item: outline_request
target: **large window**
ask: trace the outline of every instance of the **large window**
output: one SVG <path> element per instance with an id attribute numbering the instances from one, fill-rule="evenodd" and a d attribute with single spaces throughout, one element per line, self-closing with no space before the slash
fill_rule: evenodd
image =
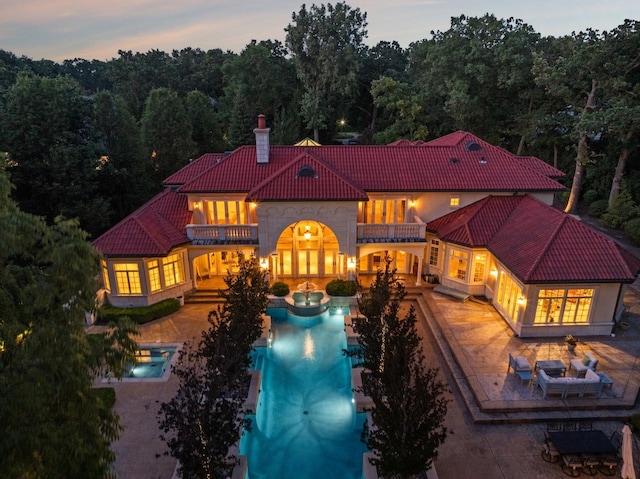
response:
<path id="1" fill-rule="evenodd" d="M 371 200 L 367 202 L 361 202 L 359 205 L 359 216 L 358 221 L 362 223 L 375 224 L 392 224 L 405 223 L 406 203 L 406 199 L 387 199 L 385 200 Z"/>
<path id="2" fill-rule="evenodd" d="M 142 293 L 138 263 L 114 263 L 114 269 L 118 294 L 124 295 L 129 294 L 134 295 L 138 295 Z"/>
<path id="3" fill-rule="evenodd" d="M 160 276 L 159 263 L 157 260 L 149 261 L 148 266 L 149 281 L 151 293 L 161 289 L 161 283 Z"/>
<path id="4" fill-rule="evenodd" d="M 448 276 L 451 278 L 460 280 L 465 281 L 467 278 L 468 253 L 461 251 L 452 249 L 450 252 L 449 265 L 449 269 Z"/>
<path id="5" fill-rule="evenodd" d="M 500 275 L 497 301 L 503 309 L 514 322 L 517 322 L 519 318 L 518 315 L 519 310 L 518 306 L 522 296 L 522 291 L 519 285 L 507 274 L 503 270 Z"/>
<path id="6" fill-rule="evenodd" d="M 564 323 L 588 323 L 593 298 L 595 289 L 543 289 L 539 291 L 535 316 L 534 323 L 539 324 Z"/>
<path id="7" fill-rule="evenodd" d="M 440 241 L 435 239 L 432 239 L 430 244 L 429 255 L 429 264 L 433 266 L 438 266 L 439 252 Z"/>
<path id="8" fill-rule="evenodd" d="M 164 259 L 163 260 L 163 268 L 165 283 L 166 286 L 171 286 L 179 283 L 184 280 L 182 258 L 180 254 L 173 254 Z"/>
<path id="9" fill-rule="evenodd" d="M 205 201 L 206 214 L 207 218 L 207 224 L 216 225 L 233 225 L 248 224 L 248 217 L 246 203 L 243 201 Z"/>

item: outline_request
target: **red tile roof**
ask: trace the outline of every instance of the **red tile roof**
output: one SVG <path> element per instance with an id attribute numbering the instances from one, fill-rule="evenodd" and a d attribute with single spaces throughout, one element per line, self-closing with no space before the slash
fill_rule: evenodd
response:
<path id="1" fill-rule="evenodd" d="M 247 196 L 247 201 L 355 201 L 368 200 L 368 196 L 362 189 L 343 178 L 326 163 L 307 151 L 271 175 L 250 191 Z"/>
<path id="2" fill-rule="evenodd" d="M 328 196 L 345 185 L 331 184 L 339 178 L 363 192 L 417 191 L 469 191 L 506 192 L 563 191 L 564 187 L 544 173 L 541 168 L 531 168 L 531 161 L 524 161 L 503 149 L 495 147 L 466 132 L 457 132 L 439 141 L 435 140 L 420 146 L 348 146 L 325 146 L 313 149 L 313 157 L 332 171 L 331 180 L 324 183 L 324 191 L 318 190 L 315 194 Z M 300 147 L 290 146 L 271 146 L 269 164 L 257 164 L 255 147 L 242 146 L 181 186 L 178 191 L 184 193 L 247 193 L 283 169 L 291 162 L 297 160 L 300 154 Z M 290 176 L 289 181 L 279 181 L 279 194 L 283 199 L 295 197 L 298 186 Z M 479 150 L 468 150 L 468 143 L 475 143 L 480 146 Z"/>
<path id="3" fill-rule="evenodd" d="M 191 162 L 164 180 L 162 184 L 169 185 L 180 185 L 192 179 L 213 166 L 225 155 L 222 153 L 208 153 Z"/>
<path id="4" fill-rule="evenodd" d="M 447 241 L 471 247 L 486 247 L 524 283 L 611 282 L 632 282 L 640 270 L 640 260 L 629 253 L 616 243 L 569 215 L 549 206 L 530 196 L 489 196 L 473 204 L 428 223 L 427 229 Z"/>
<path id="5" fill-rule="evenodd" d="M 156 196 L 94 241 L 93 246 L 105 256 L 130 257 L 155 256 L 163 256 L 167 254 L 175 247 L 189 242 L 185 227 L 191 219 L 191 214 L 188 210 L 187 196 L 167 190 Z"/>

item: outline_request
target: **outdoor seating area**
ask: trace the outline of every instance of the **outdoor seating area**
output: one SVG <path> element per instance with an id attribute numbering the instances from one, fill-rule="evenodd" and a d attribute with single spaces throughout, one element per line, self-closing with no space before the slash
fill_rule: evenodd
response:
<path id="1" fill-rule="evenodd" d="M 618 468 L 622 466 L 622 449 L 623 438 L 621 432 L 615 431 L 611 436 L 607 436 L 604 432 L 593 428 L 591 421 L 567 421 L 547 424 L 544 441 L 544 448 L 541 453 L 542 458 L 547 462 L 559 464 L 565 474 L 571 477 L 577 477 L 582 473 L 586 475 L 593 476 L 600 472 L 607 476 L 613 476 L 617 474 Z"/>
<path id="2" fill-rule="evenodd" d="M 604 373 L 596 373 L 595 370 L 598 364 L 598 359 L 588 351 L 582 359 L 571 360 L 568 369 L 563 361 L 558 359 L 536 360 L 534 368 L 532 368 L 527 358 L 521 355 L 516 355 L 509 353 L 508 373 L 513 370 L 523 382 L 533 380 L 532 374 L 535 370 L 538 385 L 542 391 L 545 399 L 549 396 L 556 395 L 563 399 L 573 396 L 580 398 L 588 396 L 599 398 L 605 386 L 611 388 L 613 384 L 611 378 Z M 573 368 L 576 372 L 576 376 L 570 378 L 566 373 Z"/>

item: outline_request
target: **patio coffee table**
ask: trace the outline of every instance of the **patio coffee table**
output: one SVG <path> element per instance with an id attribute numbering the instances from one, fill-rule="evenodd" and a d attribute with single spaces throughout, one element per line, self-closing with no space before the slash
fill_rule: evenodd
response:
<path id="1" fill-rule="evenodd" d="M 541 369 L 545 371 L 546 374 L 552 377 L 565 376 L 567 368 L 565 364 L 560 360 L 544 360 L 540 361 L 535 361 L 535 368 L 536 372 Z"/>

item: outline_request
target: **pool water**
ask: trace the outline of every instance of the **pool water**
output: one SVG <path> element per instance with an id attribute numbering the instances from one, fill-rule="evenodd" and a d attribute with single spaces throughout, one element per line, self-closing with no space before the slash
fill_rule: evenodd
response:
<path id="1" fill-rule="evenodd" d="M 140 348 L 136 354 L 136 363 L 128 367 L 123 377 L 128 378 L 160 378 L 164 373 L 176 349 L 175 347 L 151 347 L 149 348 Z"/>
<path id="2" fill-rule="evenodd" d="M 312 317 L 296 317 L 283 310 L 271 310 L 273 337 L 272 347 L 256 361 L 262 365 L 262 385 L 256 415 L 251 417 L 253 430 L 244 433 L 240 446 L 240 453 L 246 455 L 248 460 L 248 479 L 326 478 L 357 479 L 362 478 L 362 456 L 367 447 L 359 440 L 366 414 L 356 414 L 351 387 L 351 361 L 342 354 L 346 344 L 343 316 L 326 313 Z"/>

